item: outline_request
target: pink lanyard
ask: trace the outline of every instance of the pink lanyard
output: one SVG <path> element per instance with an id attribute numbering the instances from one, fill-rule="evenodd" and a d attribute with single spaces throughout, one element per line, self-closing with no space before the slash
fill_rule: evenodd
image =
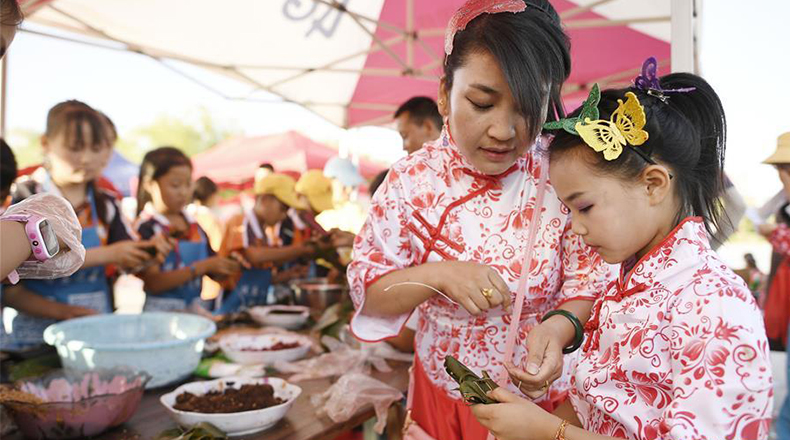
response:
<path id="1" fill-rule="evenodd" d="M 516 298 L 506 339 L 503 363 L 512 360 L 524 301 L 528 287 L 529 273 L 532 261 L 533 254 L 533 250 L 536 240 L 537 232 L 541 222 L 541 212 L 545 196 L 548 174 L 547 152 L 537 152 L 541 159 L 539 183 L 537 188 L 536 203 L 530 218 L 528 239 L 523 262 L 521 274 L 517 288 Z"/>

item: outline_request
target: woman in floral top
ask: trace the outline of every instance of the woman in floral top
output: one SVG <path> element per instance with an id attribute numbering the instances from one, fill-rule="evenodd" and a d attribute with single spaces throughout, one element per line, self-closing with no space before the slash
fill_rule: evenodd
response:
<path id="1" fill-rule="evenodd" d="M 443 366 L 446 355 L 454 356 L 474 370 L 487 370 L 504 385 L 508 382 L 504 364 L 518 363 L 533 371 L 529 379 L 508 386 L 538 399 L 549 409 L 567 393 L 567 378 L 548 390 L 547 383 L 561 376 L 561 349 L 573 342 L 573 325 L 562 316 L 551 318 L 539 333 L 530 331 L 548 311 L 562 307 L 585 321 L 595 296 L 614 278 L 610 268 L 572 233 L 567 214 L 550 184 L 546 184 L 547 162 L 542 160 L 540 131 L 549 107 L 553 116 L 561 113 L 559 90 L 570 69 L 567 39 L 561 29 L 557 13 L 547 1 L 470 1 L 451 19 L 446 42 L 445 75 L 441 83 L 439 105 L 446 122 L 441 138 L 395 164 L 373 199 L 370 214 L 355 243 L 354 260 L 347 270 L 356 311 L 350 330 L 361 340 L 376 341 L 396 336 L 415 308 L 420 317 L 415 342 L 412 418 L 423 429 L 437 440 L 484 439 L 488 432 L 472 417 Z M 527 251 L 531 253 L 531 265 L 525 272 L 528 285 L 515 333 L 515 356 L 505 359 L 511 307 Z M 533 247 L 528 246 L 530 225 L 535 226 Z"/>

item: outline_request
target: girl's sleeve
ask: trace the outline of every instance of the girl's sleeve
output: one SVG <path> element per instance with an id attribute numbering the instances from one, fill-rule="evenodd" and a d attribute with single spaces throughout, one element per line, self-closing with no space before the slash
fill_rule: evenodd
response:
<path id="1" fill-rule="evenodd" d="M 667 358 L 671 365 L 672 394 L 663 414 L 659 427 L 663 439 L 681 440 L 692 439 L 733 439 L 748 440 L 767 439 L 771 417 L 772 397 L 772 383 L 770 353 L 761 315 L 747 288 L 734 275 L 732 280 L 719 279 L 687 287 L 672 308 L 670 333 L 665 336 L 671 339 L 670 352 Z"/>
<path id="2" fill-rule="evenodd" d="M 588 300 L 593 301 L 599 296 L 605 293 L 609 284 L 616 279 L 619 265 L 609 265 L 594 251 L 584 243 L 580 236 L 572 232 L 570 220 L 566 226 L 562 239 L 562 257 L 563 283 L 558 296 L 558 305 L 573 300 Z"/>
<path id="3" fill-rule="evenodd" d="M 396 336 L 409 318 L 410 312 L 397 316 L 374 316 L 363 312 L 367 288 L 382 277 L 392 272 L 412 266 L 413 260 L 412 244 L 406 229 L 408 219 L 405 192 L 397 172 L 393 169 L 389 172 L 385 182 L 377 191 L 372 201 L 369 213 L 364 225 L 354 241 L 353 260 L 347 270 L 350 292 L 356 311 L 351 322 L 351 331 L 359 339 L 365 341 L 377 341 Z"/>

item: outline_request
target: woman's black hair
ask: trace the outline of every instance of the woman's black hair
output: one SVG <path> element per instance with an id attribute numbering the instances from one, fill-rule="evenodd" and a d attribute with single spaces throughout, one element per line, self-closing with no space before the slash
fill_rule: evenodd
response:
<path id="1" fill-rule="evenodd" d="M 651 159 L 667 166 L 672 174 L 681 207 L 676 217 L 676 224 L 690 216 L 701 216 L 710 235 L 728 221 L 723 210 L 721 199 L 724 189 L 723 171 L 726 137 L 726 120 L 722 104 L 717 94 L 703 78 L 689 73 L 675 73 L 660 78 L 661 89 L 667 90 L 693 88 L 690 92 L 665 94 L 666 102 L 639 89 L 609 90 L 602 92 L 599 106 L 600 118 L 608 121 L 618 106 L 618 99 L 625 101 L 625 93 L 630 91 L 635 93 L 646 112 L 646 123 L 644 130 L 648 132 L 649 138 L 644 144 L 636 147 L 626 145 L 622 154 L 616 160 L 606 161 L 601 153 L 596 153 L 577 136 L 561 130 L 557 131 L 549 149 L 551 160 L 578 148 L 590 152 L 591 164 L 604 175 L 616 175 L 627 180 L 636 179 L 649 163 L 632 149 L 637 148 Z M 577 109 L 570 116 L 578 116 L 581 109 Z"/>
<path id="2" fill-rule="evenodd" d="M 169 172 L 173 168 L 180 166 L 187 166 L 192 169 L 191 160 L 180 150 L 174 147 L 166 146 L 149 151 L 144 157 L 140 169 L 137 194 L 137 216 L 142 211 L 147 203 L 152 201 L 151 195 L 145 189 L 145 185 L 160 178 Z"/>
<path id="3" fill-rule="evenodd" d="M 456 33 L 451 54 L 445 57 L 444 74 L 445 87 L 448 91 L 452 88 L 454 72 L 464 64 L 468 55 L 482 50 L 488 52 L 497 59 L 520 111 L 526 119 L 530 139 L 539 135 L 543 119 L 543 108 L 548 96 L 548 111 L 547 120 L 552 121 L 565 115 L 560 96 L 561 87 L 571 72 L 570 41 L 562 28 L 559 15 L 548 0 L 525 0 L 527 7 L 522 13 L 510 13 L 482 14 L 471 21 L 465 29 Z"/>
<path id="4" fill-rule="evenodd" d="M 194 189 L 193 194 L 193 201 L 198 201 L 205 206 L 209 200 L 212 196 L 218 192 L 218 187 L 215 182 L 206 176 L 203 176 L 196 180 Z"/>

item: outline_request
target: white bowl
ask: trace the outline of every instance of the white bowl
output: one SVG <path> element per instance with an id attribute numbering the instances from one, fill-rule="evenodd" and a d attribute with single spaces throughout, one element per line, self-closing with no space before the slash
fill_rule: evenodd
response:
<path id="1" fill-rule="evenodd" d="M 310 350 L 312 342 L 309 338 L 300 335 L 284 334 L 266 334 L 262 335 L 230 335 L 220 339 L 219 345 L 225 355 L 234 362 L 243 365 L 253 365 L 258 364 L 271 365 L 278 361 L 290 362 L 304 358 Z M 299 347 L 279 350 L 243 350 L 246 348 L 261 349 L 273 346 L 279 342 L 286 343 L 299 343 Z"/>
<path id="2" fill-rule="evenodd" d="M 262 325 L 269 326 L 274 326 L 292 330 L 300 329 L 304 326 L 309 318 L 310 311 L 309 307 L 303 306 L 273 305 L 271 306 L 257 306 L 249 309 L 248 312 L 254 321 Z M 298 313 L 275 313 L 281 311 L 300 312 Z"/>
<path id="3" fill-rule="evenodd" d="M 65 369 L 73 371 L 88 371 L 100 368 L 109 368 L 125 366 L 144 371 L 152 377 L 146 388 L 155 388 L 179 381 L 189 376 L 199 364 L 205 340 L 216 332 L 216 325 L 210 320 L 196 315 L 179 313 L 146 313 L 134 315 L 107 314 L 84 317 L 60 322 L 47 327 L 43 335 L 44 341 L 56 348 Z"/>
<path id="4" fill-rule="evenodd" d="M 194 382 L 183 385 L 171 392 L 161 396 L 160 401 L 169 412 L 171 417 L 180 425 L 188 428 L 203 422 L 210 423 L 230 436 L 238 436 L 251 434 L 265 430 L 273 426 L 284 417 L 302 391 L 301 388 L 278 378 L 251 378 L 232 377 L 214 380 Z M 182 411 L 173 408 L 179 395 L 185 392 L 189 392 L 196 395 L 203 395 L 213 391 L 223 391 L 229 388 L 239 389 L 243 384 L 267 384 L 273 385 L 275 396 L 286 401 L 282 404 L 262 409 L 235 413 L 211 414 Z"/>

